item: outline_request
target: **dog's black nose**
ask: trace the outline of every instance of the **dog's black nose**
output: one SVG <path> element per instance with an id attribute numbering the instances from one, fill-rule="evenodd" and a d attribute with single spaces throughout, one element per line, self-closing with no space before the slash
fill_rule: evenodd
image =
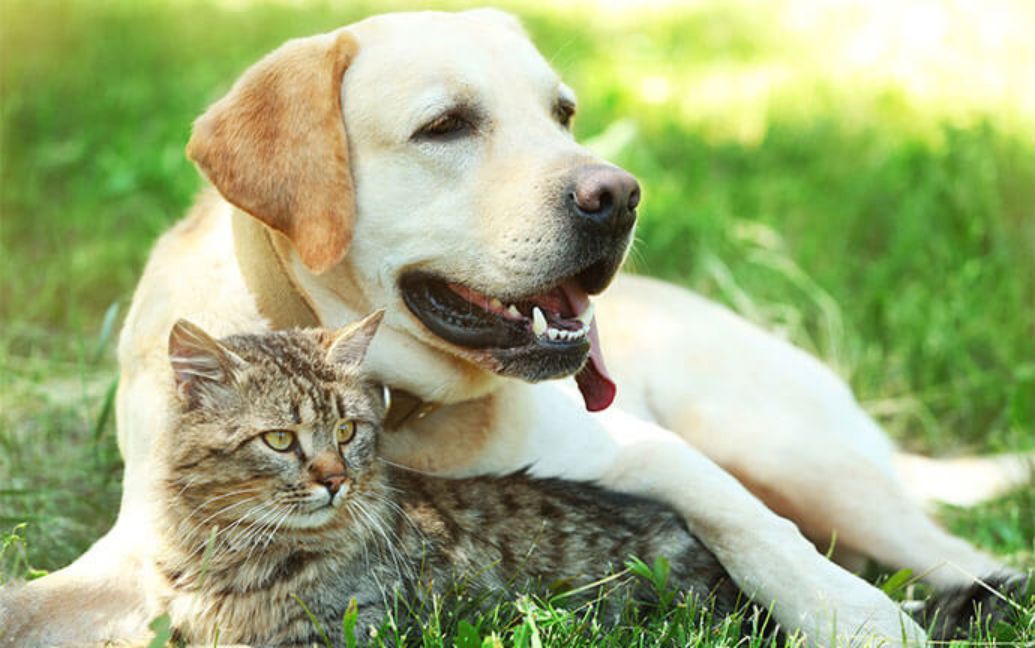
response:
<path id="1" fill-rule="evenodd" d="M 636 214 L 635 210 L 640 200 L 640 186 L 632 175 L 619 168 L 605 165 L 589 165 L 576 170 L 572 191 L 569 196 L 575 214 L 585 222 L 613 234 L 625 234 L 635 222 Z"/>

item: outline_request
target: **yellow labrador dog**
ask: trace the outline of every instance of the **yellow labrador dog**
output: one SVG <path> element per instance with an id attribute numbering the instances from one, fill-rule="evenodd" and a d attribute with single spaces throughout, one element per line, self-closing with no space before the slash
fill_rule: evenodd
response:
<path id="1" fill-rule="evenodd" d="M 116 527 L 75 564 L 22 590 L 25 628 L 6 635 L 27 645 L 135 635 L 148 619 L 146 562 L 151 544 L 152 441 L 169 409 L 173 387 L 165 350 L 172 323 L 185 316 L 218 336 L 290 326 L 339 326 L 381 307 L 387 314 L 366 366 L 392 393 L 385 450 L 395 462 L 447 476 L 505 472 L 529 465 L 537 475 L 597 481 L 611 488 L 654 496 L 675 506 L 743 589 L 774 608 L 784 628 L 803 630 L 813 643 L 923 640 L 924 634 L 888 597 L 820 554 L 835 530 L 844 556 L 869 556 L 892 568 L 910 568 L 938 587 L 962 586 L 1003 566 L 937 527 L 906 492 L 896 469 L 925 470 L 923 459 L 896 460 L 892 445 L 837 378 L 817 361 L 712 303 L 670 285 L 617 273 L 631 241 L 639 195 L 636 179 L 577 145 L 568 129 L 577 101 L 510 16 L 493 10 L 381 15 L 330 33 L 291 41 L 261 60 L 197 121 L 187 152 L 215 187 L 156 246 L 136 293 L 120 340 L 119 443 L 125 462 L 125 494 Z"/>

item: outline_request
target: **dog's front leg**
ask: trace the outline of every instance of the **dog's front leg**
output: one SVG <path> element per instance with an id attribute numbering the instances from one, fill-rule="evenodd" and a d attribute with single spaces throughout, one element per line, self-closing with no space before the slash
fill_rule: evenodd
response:
<path id="1" fill-rule="evenodd" d="M 720 467 L 671 433 L 655 425 L 615 409 L 591 417 L 582 410 L 581 401 L 553 385 L 515 387 L 502 402 L 498 430 L 479 461 L 481 468 L 502 473 L 527 464 L 535 475 L 593 481 L 616 490 L 644 495 L 665 501 L 682 513 L 691 529 L 728 570 L 734 581 L 760 603 L 773 605 L 776 618 L 787 631 L 801 630 L 813 645 L 919 645 L 925 642 L 925 633 L 882 592 L 823 557 L 801 534 L 795 525 L 772 512 Z"/>

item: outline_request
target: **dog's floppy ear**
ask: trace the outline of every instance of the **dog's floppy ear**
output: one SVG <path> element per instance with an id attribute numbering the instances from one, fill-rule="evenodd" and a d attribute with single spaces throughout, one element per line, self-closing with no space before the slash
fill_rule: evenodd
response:
<path id="1" fill-rule="evenodd" d="M 342 259 L 351 240 L 355 206 L 340 96 L 342 78 L 357 49 L 357 42 L 342 28 L 335 32 L 289 41 L 248 69 L 225 96 L 214 104 L 195 123 L 187 154 L 229 202 L 289 237 L 304 264 L 315 273 L 323 273 Z"/>

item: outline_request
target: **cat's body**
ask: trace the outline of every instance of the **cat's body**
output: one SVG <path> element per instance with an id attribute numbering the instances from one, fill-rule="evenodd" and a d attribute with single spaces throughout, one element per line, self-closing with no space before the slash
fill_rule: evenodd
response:
<path id="1" fill-rule="evenodd" d="M 669 587 L 710 598 L 717 613 L 729 612 L 742 598 L 718 562 L 687 530 L 681 518 L 657 503 L 572 482 L 532 480 L 522 474 L 448 481 L 391 467 L 375 458 L 377 427 L 383 408 L 378 392 L 358 381 L 358 367 L 377 322 L 367 321 L 333 339 L 326 333 L 300 331 L 236 337 L 218 343 L 192 327 L 174 329 L 170 349 L 183 408 L 161 443 L 167 469 L 163 538 L 155 567 L 167 590 L 162 600 L 179 635 L 192 642 L 211 642 L 218 631 L 221 643 L 239 642 L 265 646 L 308 645 L 321 642 L 321 631 L 339 644 L 343 618 L 351 598 L 359 604 L 358 635 L 379 624 L 393 599 L 419 607 L 430 593 L 451 593 L 458 583 L 470 593 L 523 591 L 561 584 L 569 590 L 606 578 L 634 555 L 650 563 L 661 554 L 672 564 Z"/>
<path id="2" fill-rule="evenodd" d="M 560 481 L 538 481 L 519 475 L 451 481 L 410 475 L 389 469 L 386 482 L 400 489 L 399 510 L 387 505 L 368 512 L 378 518 L 380 530 L 364 525 L 365 534 L 340 534 L 311 542 L 283 536 L 241 561 L 220 561 L 209 566 L 204 582 L 172 570 L 163 573 L 172 585 L 170 612 L 181 635 L 196 641 L 211 640 L 218 626 L 222 640 L 266 646 L 322 644 L 321 632 L 309 617 L 311 613 L 335 645 L 341 645 L 342 620 L 351 598 L 358 602 L 358 630 L 379 626 L 392 603 L 394 593 L 403 604 L 430 611 L 429 594 L 449 595 L 456 585 L 470 594 L 543 592 L 561 582 L 564 590 L 587 585 L 621 569 L 624 558 L 635 555 L 649 562 L 661 554 L 671 559 L 670 587 L 708 598 L 716 614 L 729 613 L 743 599 L 716 561 L 689 533 L 676 515 L 652 502 L 617 496 L 589 486 Z M 601 585 L 619 603 L 628 595 L 649 599 L 653 592 L 644 581 L 628 577 Z M 597 596 L 601 592 L 590 587 L 579 599 Z"/>

